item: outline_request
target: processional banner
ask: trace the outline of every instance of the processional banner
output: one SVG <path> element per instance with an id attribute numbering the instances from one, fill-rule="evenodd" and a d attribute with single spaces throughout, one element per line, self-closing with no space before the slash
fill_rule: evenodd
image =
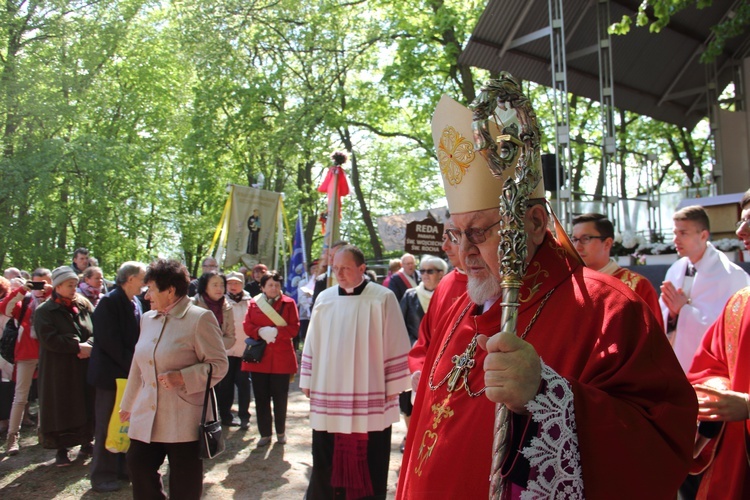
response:
<path id="1" fill-rule="evenodd" d="M 221 267 L 230 268 L 240 262 L 251 268 L 258 263 L 263 263 L 272 268 L 275 262 L 276 240 L 278 233 L 277 222 L 281 220 L 282 194 L 241 185 L 230 185 L 230 193 L 211 248 L 215 250 L 214 255 Z"/>

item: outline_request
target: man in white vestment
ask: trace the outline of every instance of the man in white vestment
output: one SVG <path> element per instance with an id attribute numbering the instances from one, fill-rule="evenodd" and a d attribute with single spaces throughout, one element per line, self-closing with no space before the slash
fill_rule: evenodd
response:
<path id="1" fill-rule="evenodd" d="M 659 300 L 666 330 L 680 364 L 685 372 L 689 370 L 694 356 L 708 327 L 717 319 L 727 301 L 734 293 L 750 284 L 750 278 L 744 270 L 732 262 L 709 242 L 710 229 L 708 216 L 702 207 L 696 205 L 683 208 L 673 215 L 674 227 L 674 242 L 677 252 L 681 258 L 670 267 L 661 288 L 661 296 Z"/>
<path id="2" fill-rule="evenodd" d="M 307 500 L 326 499 L 342 494 L 350 498 L 386 498 L 391 441 L 391 425 L 399 420 L 398 394 L 410 388 L 410 376 L 407 361 L 410 343 L 399 305 L 391 290 L 364 279 L 365 261 L 363 253 L 356 246 L 348 245 L 339 249 L 334 257 L 333 268 L 338 284 L 321 292 L 313 310 L 302 356 L 300 387 L 310 399 L 310 424 L 313 429 L 313 468 L 306 496 Z"/>

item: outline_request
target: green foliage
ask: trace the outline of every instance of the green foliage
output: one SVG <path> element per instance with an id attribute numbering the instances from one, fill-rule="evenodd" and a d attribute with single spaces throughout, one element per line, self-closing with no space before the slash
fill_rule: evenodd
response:
<path id="1" fill-rule="evenodd" d="M 692 7 L 699 9 L 704 9 L 712 6 L 714 0 L 645 0 L 639 4 L 638 10 L 635 15 L 636 20 L 635 25 L 639 27 L 648 26 L 651 33 L 658 33 L 669 24 L 672 16 L 685 9 Z M 727 16 L 710 29 L 713 35 L 701 57 L 701 61 L 705 63 L 712 62 L 717 56 L 721 54 L 728 40 L 746 32 L 750 22 L 750 2 L 744 1 L 738 3 L 733 16 Z M 625 35 L 630 31 L 633 23 L 632 17 L 625 15 L 619 22 L 612 24 L 609 28 L 610 34 Z"/>
<path id="2" fill-rule="evenodd" d="M 382 255 L 376 227 L 378 216 L 429 208 L 443 203 L 430 128 L 431 113 L 443 92 L 468 105 L 487 72 L 460 66 L 457 61 L 483 8 L 485 1 L 419 0 L 412 2 L 372 1 L 240 0 L 160 2 L 133 0 L 113 2 L 9 0 L 0 14 L 0 213 L 7 228 L 0 235 L 0 263 L 28 268 L 68 263 L 74 247 L 88 246 L 110 277 L 121 261 L 168 256 L 183 259 L 194 274 L 207 251 L 227 197 L 226 184 L 258 185 L 284 194 L 287 214 L 304 213 L 308 252 L 317 256 L 322 241 L 316 223 L 326 201 L 317 190 L 334 150 L 348 149 L 352 193 L 343 203 L 341 234 L 375 258 Z M 572 145 L 579 185 L 596 176 L 597 105 L 580 99 L 572 106 L 571 117 L 580 140 Z M 550 97 L 545 88 L 529 86 L 548 140 L 553 136 Z"/>

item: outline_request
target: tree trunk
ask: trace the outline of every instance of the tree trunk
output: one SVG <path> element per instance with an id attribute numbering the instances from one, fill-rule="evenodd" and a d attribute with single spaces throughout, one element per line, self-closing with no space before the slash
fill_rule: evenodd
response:
<path id="1" fill-rule="evenodd" d="M 356 155 L 353 150 L 353 145 L 348 127 L 345 127 L 340 130 L 341 139 L 350 155 L 351 169 L 351 181 L 361 213 L 362 219 L 366 226 L 372 247 L 374 259 L 382 259 L 382 246 L 375 228 L 371 214 L 367 206 L 360 182 L 359 177 L 359 173 Z"/>

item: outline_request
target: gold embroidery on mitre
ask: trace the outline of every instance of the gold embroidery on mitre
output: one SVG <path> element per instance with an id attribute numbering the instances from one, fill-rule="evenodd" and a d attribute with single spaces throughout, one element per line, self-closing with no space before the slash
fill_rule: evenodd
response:
<path id="1" fill-rule="evenodd" d="M 449 126 L 442 131 L 438 149 L 438 158 L 441 171 L 444 176 L 452 186 L 460 184 L 471 163 L 475 159 L 474 145 L 460 134 L 453 127 Z"/>

